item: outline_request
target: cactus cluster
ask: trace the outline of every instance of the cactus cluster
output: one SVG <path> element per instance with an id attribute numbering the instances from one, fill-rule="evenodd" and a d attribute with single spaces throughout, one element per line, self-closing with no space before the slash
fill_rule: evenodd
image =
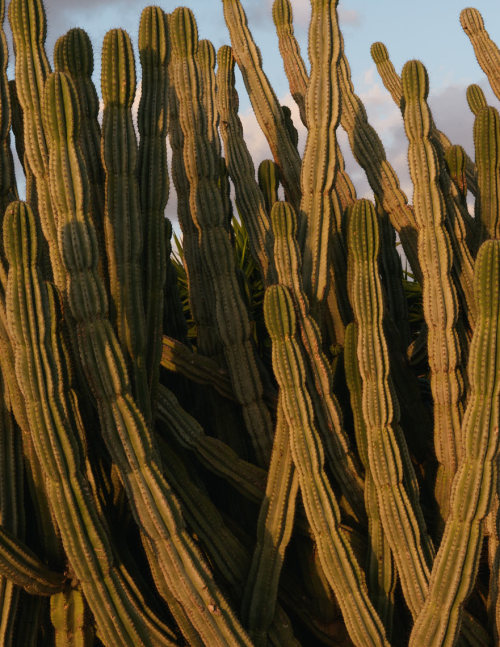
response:
<path id="1" fill-rule="evenodd" d="M 93 48 L 87 33 L 76 27 L 56 40 L 52 64 L 45 49 L 46 17 L 42 0 L 11 0 L 8 11 L 15 49 L 15 78 L 8 82 L 4 0 L 0 4 L 0 646 L 179 647 L 492 646 L 500 642 L 500 116 L 476 84 L 466 90 L 474 118 L 474 159 L 436 127 L 427 100 L 430 81 L 422 63 L 413 59 L 398 74 L 383 43 L 371 45 L 372 58 L 404 121 L 414 193 L 410 202 L 353 86 L 338 21 L 337 0 L 311 0 L 308 69 L 294 35 L 291 0 L 274 0 L 272 14 L 291 93 L 308 136 L 302 158 L 289 106 L 281 106 L 267 78 L 240 0 L 221 0 L 231 41 L 216 52 L 211 42 L 199 39 L 195 17 L 188 8 L 145 7 L 139 21 L 138 48 L 142 81 L 136 125 L 131 111 L 137 92 L 134 43 L 124 29 L 109 30 L 102 45 L 102 120 L 93 80 Z M 459 18 L 495 94 L 500 98 L 500 54 L 476 9 L 466 8 Z M 273 157 L 255 168 L 237 111 L 236 64 Z M 365 172 L 375 199 L 358 199 L 336 136 L 339 124 L 346 130 L 352 153 Z M 182 240 L 172 254 L 172 224 L 165 216 L 171 173 Z M 19 201 L 10 128 L 26 183 L 26 200 Z M 402 269 L 399 242 L 411 270 L 411 281 Z"/>

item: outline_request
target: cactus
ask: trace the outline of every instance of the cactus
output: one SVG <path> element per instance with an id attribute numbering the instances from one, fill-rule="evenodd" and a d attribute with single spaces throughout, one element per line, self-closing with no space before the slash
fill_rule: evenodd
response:
<path id="1" fill-rule="evenodd" d="M 402 77 L 405 106 L 405 127 L 410 142 L 409 155 L 410 171 L 415 188 L 414 202 L 416 219 L 419 226 L 419 252 L 420 264 L 424 272 L 422 283 L 424 313 L 429 331 L 427 344 L 434 403 L 434 428 L 436 453 L 440 466 L 437 483 L 437 497 L 443 519 L 447 518 L 451 484 L 461 456 L 462 442 L 460 428 L 463 411 L 463 378 L 461 366 L 460 347 L 456 324 L 458 313 L 456 292 L 450 277 L 452 259 L 450 241 L 444 225 L 444 201 L 438 182 L 437 156 L 429 139 L 431 120 L 426 101 L 428 90 L 427 72 L 419 61 L 411 61 L 404 66 Z"/>
<path id="2" fill-rule="evenodd" d="M 498 436 L 500 373 L 498 365 L 500 332 L 499 288 L 500 282 L 500 246 L 498 240 L 485 242 L 479 250 L 475 267 L 475 290 L 478 307 L 478 321 L 474 332 L 468 365 L 470 395 L 463 421 L 464 455 L 454 479 L 449 514 L 444 533 L 432 570 L 429 594 L 412 631 L 409 645 L 434 644 L 452 644 L 459 630 L 462 604 L 472 586 L 478 565 L 482 533 L 481 521 L 488 513 L 492 504 L 498 457 Z M 439 598 L 439 613 L 435 605 Z"/>
<path id="3" fill-rule="evenodd" d="M 312 0 L 308 69 L 294 35 L 292 0 L 273 0 L 272 13 L 286 77 L 308 137 L 302 156 L 290 106 L 279 104 L 248 26 L 242 0 L 221 0 L 231 42 L 216 51 L 211 41 L 199 40 L 195 17 L 187 8 L 146 7 L 138 20 L 138 49 L 142 79 L 136 130 L 132 115 L 136 78 L 133 38 L 119 28 L 106 33 L 102 50 L 102 128 L 98 119 L 99 96 L 92 80 L 95 53 L 88 34 L 76 27 L 56 40 L 53 74 L 45 51 L 46 21 L 42 0 L 11 0 L 9 11 L 15 50 L 15 78 L 8 81 L 5 33 L 0 32 L 0 313 L 0 643 L 7 645 L 168 645 L 265 647 L 431 645 L 492 645 L 500 634 L 500 520 L 498 464 L 500 230 L 498 201 L 499 117 L 477 84 L 467 88 L 467 99 L 474 116 L 475 164 L 436 127 L 427 103 L 429 80 L 421 62 L 409 61 L 398 75 L 382 42 L 372 44 L 371 53 L 385 85 L 404 116 L 414 194 L 410 203 L 353 86 L 334 0 Z M 236 64 L 274 159 L 255 166 L 242 128 L 235 85 Z M 495 91 L 500 75 L 498 49 L 486 32 L 478 10 L 464 9 L 460 20 Z M 345 168 L 341 125 L 374 193 L 374 202 L 360 200 Z M 166 137 L 172 149 L 171 169 L 182 236 L 172 257 L 173 224 L 163 217 L 170 195 Z M 26 202 L 18 201 L 11 128 L 26 180 Z"/>
<path id="4" fill-rule="evenodd" d="M 491 39 L 485 28 L 483 19 L 479 11 L 473 8 L 465 8 L 460 15 L 460 22 L 464 31 L 469 38 L 474 49 L 477 60 L 485 73 L 496 96 L 500 99 L 500 50 Z"/>

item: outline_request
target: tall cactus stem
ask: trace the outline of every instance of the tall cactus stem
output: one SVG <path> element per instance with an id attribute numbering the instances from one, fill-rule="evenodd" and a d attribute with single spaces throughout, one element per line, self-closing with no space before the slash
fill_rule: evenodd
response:
<path id="1" fill-rule="evenodd" d="M 116 318 L 117 334 L 132 376 L 133 392 L 147 422 L 151 423 L 151 405 L 146 368 L 146 334 L 143 295 L 142 261 L 143 245 L 143 229 L 137 177 L 137 145 L 131 111 L 136 89 L 134 54 L 129 36 L 124 30 L 114 29 L 106 33 L 103 43 L 101 83 L 104 106 L 101 148 L 106 180 L 105 211 L 105 231 L 112 313 Z"/>
<path id="2" fill-rule="evenodd" d="M 436 496 L 443 520 L 447 518 L 451 485 L 462 451 L 462 440 L 460 428 L 463 411 L 464 378 L 462 374 L 461 352 L 456 326 L 458 314 L 457 295 L 451 278 L 452 250 L 445 224 L 445 205 L 438 181 L 439 168 L 436 153 L 429 138 L 431 130 L 431 117 L 426 101 L 428 90 L 427 72 L 419 61 L 411 61 L 405 64 L 402 75 L 405 108 L 404 113 L 405 127 L 409 141 L 408 156 L 411 176 L 414 183 L 414 209 L 419 228 L 418 244 L 420 264 L 423 274 L 422 284 L 424 316 L 429 330 L 427 343 L 430 372 L 431 388 L 434 400 L 434 431 L 436 456 L 440 465 L 436 486 Z"/>
<path id="3" fill-rule="evenodd" d="M 169 48 L 167 17 L 159 7 L 147 7 L 142 11 L 139 32 L 139 52 L 142 70 L 141 96 L 138 113 L 138 127 L 140 139 L 137 165 L 144 244 L 142 255 L 146 345 L 145 364 L 151 400 L 151 407 L 154 412 L 159 375 L 163 319 L 163 294 L 170 258 L 166 254 L 167 232 L 164 213 L 169 193 L 169 182 L 166 147 L 168 82 L 167 77 Z M 169 307 L 175 307 L 173 302 Z"/>
<path id="4" fill-rule="evenodd" d="M 238 286 L 234 256 L 224 225 L 223 203 L 217 181 L 217 160 L 204 132 L 203 111 L 198 98 L 199 65 L 196 59 L 198 41 L 196 24 L 192 13 L 188 9 L 178 8 L 173 12 L 170 24 L 172 48 L 172 65 L 175 88 L 180 104 L 180 120 L 184 137 L 184 160 L 190 186 L 190 201 L 191 215 L 198 231 L 203 262 L 214 290 L 216 302 L 216 321 L 222 343 L 222 349 L 237 400 L 241 404 L 246 426 L 259 464 L 268 465 L 271 451 L 272 425 L 269 412 L 263 400 L 263 387 L 250 338 L 249 317 Z"/>
<path id="5" fill-rule="evenodd" d="M 240 0 L 223 0 L 224 16 L 229 30 L 234 57 L 242 73 L 243 79 L 259 124 L 267 139 L 275 161 L 280 169 L 282 180 L 288 200 L 298 209 L 300 202 L 300 172 L 301 162 L 296 148 L 291 140 L 285 125 L 284 116 L 277 98 L 262 68 L 262 61 L 260 52 L 254 42 L 247 23 L 247 19 Z"/>
<path id="6" fill-rule="evenodd" d="M 475 266 L 475 289 L 478 311 L 478 317 L 472 340 L 468 364 L 470 394 L 463 422 L 464 453 L 453 482 L 450 509 L 443 536 L 432 570 L 429 593 L 412 631 L 409 645 L 413 647 L 424 645 L 453 645 L 459 632 L 463 606 L 476 578 L 484 530 L 483 520 L 490 510 L 494 500 L 499 447 L 500 355 L 500 241 L 486 241 L 479 250 Z"/>

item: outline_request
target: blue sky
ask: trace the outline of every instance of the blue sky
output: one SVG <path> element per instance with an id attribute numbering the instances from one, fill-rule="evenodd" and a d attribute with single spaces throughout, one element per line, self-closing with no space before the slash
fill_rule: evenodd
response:
<path id="1" fill-rule="evenodd" d="M 418 58 L 427 66 L 430 78 L 430 102 L 436 124 L 455 142 L 462 144 L 472 154 L 472 117 L 465 101 L 465 88 L 471 83 L 479 83 L 486 92 L 489 103 L 499 106 L 475 58 L 473 50 L 459 23 L 460 10 L 467 5 L 455 0 L 339 0 L 339 11 L 341 26 L 356 92 L 363 98 L 370 120 L 384 141 L 388 158 L 398 171 L 403 186 L 411 196 L 406 159 L 406 142 L 400 114 L 380 82 L 369 52 L 371 43 L 377 40 L 384 41 L 398 72 L 407 59 Z M 109 28 L 122 27 L 128 30 L 136 46 L 140 12 L 149 3 L 141 1 L 118 0 L 45 0 L 48 22 L 47 51 L 51 54 L 54 42 L 60 34 L 75 26 L 83 27 L 89 34 L 94 46 L 96 64 L 95 81 L 99 91 L 99 60 L 103 36 Z M 242 0 L 253 35 L 262 52 L 264 68 L 279 98 L 294 109 L 283 70 L 271 16 L 272 0 Z M 222 2 L 218 0 L 184 0 L 184 4 L 193 10 L 197 19 L 200 37 L 211 39 L 216 47 L 231 42 L 223 19 Z M 240 113 L 256 163 L 269 155 L 266 143 L 258 128 L 241 81 L 239 81 Z M 500 5 L 497 0 L 476 0 L 472 5 L 481 11 L 490 36 L 500 45 Z M 291 0 L 294 12 L 296 34 L 301 45 L 303 57 L 307 58 L 307 32 L 310 9 L 310 0 Z M 340 133 L 340 142 L 346 156 L 346 163 L 360 195 L 370 195 L 363 175 L 350 157 L 344 136 Z M 158 3 L 166 11 L 171 12 L 178 4 L 170 1 Z M 175 211 L 175 197 L 167 210 L 172 217 Z M 306 133 L 301 132 L 302 145 Z M 12 64 L 8 69 L 12 77 Z"/>

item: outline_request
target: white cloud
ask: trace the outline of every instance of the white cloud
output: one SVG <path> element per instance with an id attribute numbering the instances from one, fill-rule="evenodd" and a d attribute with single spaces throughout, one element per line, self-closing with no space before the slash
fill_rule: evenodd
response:
<path id="1" fill-rule="evenodd" d="M 362 20 L 361 14 L 355 10 L 347 9 L 343 7 L 338 7 L 338 16 L 341 26 L 348 26 L 346 25 L 354 26 L 358 26 L 361 24 Z"/>

